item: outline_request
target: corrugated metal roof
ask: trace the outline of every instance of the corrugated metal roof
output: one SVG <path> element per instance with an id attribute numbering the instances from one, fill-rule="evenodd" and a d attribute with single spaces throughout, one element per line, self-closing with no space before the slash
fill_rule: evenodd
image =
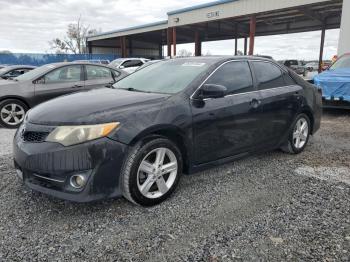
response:
<path id="1" fill-rule="evenodd" d="M 201 4 L 189 7 L 176 10 L 168 12 L 167 14 L 169 15 L 173 15 L 175 14 L 187 12 L 195 10 L 209 7 L 222 4 L 239 1 L 240 0 L 217 0 L 217 1 Z"/>
<path id="2" fill-rule="evenodd" d="M 132 30 L 142 29 L 144 28 L 156 26 L 166 24 L 168 24 L 168 20 L 165 20 L 161 21 L 145 24 L 137 26 L 130 27 L 116 30 L 104 32 L 102 33 L 90 36 L 87 38 L 97 37 L 111 34 L 120 33 Z"/>

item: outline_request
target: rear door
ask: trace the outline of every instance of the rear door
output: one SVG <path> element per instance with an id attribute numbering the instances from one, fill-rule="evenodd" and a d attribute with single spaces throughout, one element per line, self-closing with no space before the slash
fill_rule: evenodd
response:
<path id="1" fill-rule="evenodd" d="M 83 71 L 81 65 L 68 65 L 53 70 L 48 73 L 35 81 L 35 87 L 34 85 L 35 93 L 35 100 L 36 104 L 46 101 L 59 96 L 67 94 L 84 90 Z"/>
<path id="2" fill-rule="evenodd" d="M 259 94 L 254 87 L 250 68 L 247 61 L 233 61 L 224 64 L 215 71 L 207 80 L 204 84 L 213 84 L 225 86 L 228 91 L 225 97 L 213 99 L 206 99 L 199 103 L 192 99 L 193 129 L 193 133 L 195 144 L 195 160 L 196 164 L 201 164 L 231 156 L 248 151 L 255 147 L 256 140 L 258 140 L 260 116 L 260 108 L 257 103 L 259 100 Z"/>
<path id="3" fill-rule="evenodd" d="M 116 79 L 118 78 L 120 74 L 118 71 L 112 70 L 106 67 L 94 65 L 85 65 L 85 89 L 93 89 L 97 88 L 110 87 L 114 84 Z"/>
<path id="4" fill-rule="evenodd" d="M 259 145 L 273 147 L 280 141 L 282 137 L 288 130 L 297 112 L 300 107 L 302 91 L 302 88 L 299 86 L 292 80 L 287 72 L 282 70 L 279 66 L 267 61 L 251 61 L 251 63 L 255 76 L 257 86 L 260 93 L 261 101 L 262 113 L 261 130 L 260 128 L 262 142 Z"/>

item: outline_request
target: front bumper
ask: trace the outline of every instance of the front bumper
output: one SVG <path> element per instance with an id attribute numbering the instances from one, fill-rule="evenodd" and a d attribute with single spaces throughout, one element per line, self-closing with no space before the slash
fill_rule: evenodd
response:
<path id="1" fill-rule="evenodd" d="M 23 176 L 23 181 L 25 185 L 34 190 L 62 199 L 77 202 L 88 202 L 108 198 L 120 197 L 122 195 L 121 191 L 120 174 L 125 154 L 128 146 L 108 138 L 103 138 L 77 145 L 65 147 L 57 143 L 43 142 L 37 143 L 29 142 L 25 142 L 21 134 L 22 130 L 21 127 L 14 137 L 13 150 L 14 163 L 15 167 Z M 86 177 L 87 181 L 84 187 L 77 189 L 70 184 L 70 180 L 72 176 L 81 174 Z M 25 130 L 44 130 L 49 127 L 34 125 L 26 123 Z"/>

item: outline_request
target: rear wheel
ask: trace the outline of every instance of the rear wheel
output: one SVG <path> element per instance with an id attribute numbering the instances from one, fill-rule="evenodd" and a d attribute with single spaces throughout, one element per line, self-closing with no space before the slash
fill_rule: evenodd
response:
<path id="1" fill-rule="evenodd" d="M 296 119 L 293 125 L 293 129 L 291 131 L 289 135 L 288 140 L 286 143 L 282 148 L 282 150 L 288 153 L 297 154 L 302 152 L 305 148 L 306 147 L 309 140 L 310 134 L 311 129 L 310 120 L 308 116 L 304 114 L 300 114 Z"/>
<path id="2" fill-rule="evenodd" d="M 9 99 L 1 102 L 0 103 L 0 125 L 1 125 L 8 128 L 17 128 L 23 122 L 25 115 L 28 110 L 28 107 L 22 102 L 18 100 L 14 99 Z"/>
<path id="3" fill-rule="evenodd" d="M 129 200 L 137 204 L 145 206 L 150 206 L 158 204 L 168 198 L 175 189 L 182 173 L 182 159 L 180 151 L 174 143 L 165 138 L 155 138 L 145 143 L 140 142 L 133 147 L 128 155 L 122 171 L 123 181 L 123 195 Z"/>

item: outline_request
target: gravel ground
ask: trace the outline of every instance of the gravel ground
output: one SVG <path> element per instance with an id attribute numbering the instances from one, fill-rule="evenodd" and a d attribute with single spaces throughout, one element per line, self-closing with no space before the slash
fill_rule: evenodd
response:
<path id="1" fill-rule="evenodd" d="M 11 142 L 13 131 L 0 129 L 1 146 L 0 151 L 0 261 L 189 261 L 219 261 L 240 260 L 279 261 L 283 260 L 296 261 L 350 261 L 350 113 L 345 111 L 325 112 L 321 130 L 311 140 L 305 152 L 297 156 L 285 154 L 277 151 L 246 158 L 224 166 L 182 178 L 179 188 L 171 199 L 158 206 L 146 209 L 131 204 L 123 199 L 111 200 L 90 204 L 76 204 L 58 200 L 30 191 L 23 187 L 15 177 L 11 159 Z"/>

